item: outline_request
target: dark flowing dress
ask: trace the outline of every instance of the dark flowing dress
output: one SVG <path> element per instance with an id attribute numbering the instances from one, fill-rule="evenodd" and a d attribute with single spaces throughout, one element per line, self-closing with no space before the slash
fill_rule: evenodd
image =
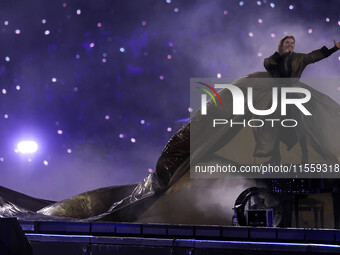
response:
<path id="1" fill-rule="evenodd" d="M 336 102 L 326 95 L 314 89 L 303 83 L 299 82 L 301 75 L 306 66 L 326 58 L 339 49 L 335 47 L 329 50 L 326 46 L 306 54 L 300 53 L 280 54 L 276 52 L 268 58 L 264 59 L 264 66 L 268 72 L 256 72 L 245 76 L 233 82 L 233 84 L 239 87 L 245 93 L 251 79 L 251 85 L 257 89 L 254 91 L 253 102 L 256 109 L 268 109 L 268 105 L 271 105 L 272 95 L 272 87 L 276 84 L 276 78 L 284 78 L 290 86 L 300 87 L 308 89 L 311 93 L 311 98 L 306 107 L 313 113 L 313 117 L 305 116 L 301 116 L 304 128 L 308 141 L 308 146 L 315 155 L 314 157 L 322 160 L 325 162 L 340 162 L 340 107 Z M 191 162 L 197 162 L 203 158 L 208 154 L 214 153 L 234 139 L 242 129 L 233 129 L 227 126 L 220 129 L 212 134 L 204 133 L 204 126 L 195 123 L 202 123 L 205 116 L 197 114 L 170 139 L 158 161 L 154 177 L 157 189 L 159 182 L 163 188 L 174 183 L 182 172 L 184 172 L 189 168 L 190 140 L 190 133 L 196 132 L 201 134 L 205 141 L 191 141 Z M 278 134 L 278 129 L 271 129 L 261 128 L 259 129 L 253 129 L 255 141 L 255 145 L 252 149 L 252 155 L 239 151 L 235 153 L 234 149 L 229 150 L 229 154 L 236 154 L 236 156 L 225 155 L 225 157 L 240 163 L 249 163 L 254 162 L 254 157 L 265 157 L 270 156 L 274 152 Z M 298 138 L 295 133 L 290 132 L 287 134 L 281 134 L 279 138 L 290 149 L 298 142 Z M 234 120 L 238 120 L 239 116 L 233 116 L 231 112 L 232 105 L 228 104 L 223 107 L 221 116 L 231 116 Z M 219 92 L 222 102 L 232 102 L 228 89 L 223 89 Z M 208 112 L 217 111 L 212 102 L 208 106 Z M 250 119 L 251 115 L 249 111 L 244 114 Z M 199 127 L 197 131 L 189 126 Z M 194 134 L 195 138 L 199 136 Z"/>
<path id="2" fill-rule="evenodd" d="M 2 210 L 2 216 L 16 216 L 23 219 L 36 219 L 49 217 L 64 217 L 68 219 L 134 221 L 168 189 L 176 183 L 190 168 L 190 163 L 202 161 L 208 156 L 216 154 L 234 162 L 242 163 L 251 163 L 259 158 L 270 157 L 276 149 L 276 144 L 278 140 L 287 146 L 288 150 L 292 150 L 299 140 L 295 132 L 286 133 L 279 133 L 278 129 L 271 129 L 261 128 L 250 131 L 246 128 L 231 128 L 227 126 L 217 127 L 214 133 L 209 132 L 200 124 L 205 117 L 197 113 L 178 131 L 174 134 L 165 147 L 157 162 L 156 171 L 137 184 L 110 187 L 87 192 L 71 198 L 55 203 L 51 201 L 39 201 L 39 206 L 34 210 L 21 203 L 17 203 L 11 191 L 4 190 L 0 203 L 1 208 L 10 208 L 10 210 Z M 265 59 L 264 65 L 268 72 L 256 72 L 235 80 L 232 84 L 238 87 L 245 93 L 251 79 L 254 88 L 253 101 L 255 109 L 268 109 L 272 99 L 272 88 L 276 78 L 295 78 L 294 82 L 289 85 L 308 89 L 311 93 L 311 98 L 306 107 L 313 113 L 313 117 L 301 116 L 305 134 L 308 144 L 308 153 L 313 154 L 311 158 L 315 158 L 328 162 L 340 162 L 340 107 L 333 99 L 298 81 L 307 65 L 321 60 L 327 57 L 337 50 L 337 48 L 328 49 L 323 47 L 308 54 L 295 53 L 280 55 L 276 53 Z M 236 122 L 241 117 L 233 116 L 230 103 L 225 104 L 220 108 L 213 107 L 213 102 L 208 102 L 207 112 L 219 115 L 228 116 Z M 226 88 L 218 92 L 223 102 L 231 102 L 231 94 Z M 235 148 L 235 140 L 242 139 L 249 139 L 243 148 Z M 204 137 L 204 139 L 190 142 L 190 135 L 194 135 Z M 251 112 L 246 111 L 244 117 L 249 119 L 253 116 Z"/>

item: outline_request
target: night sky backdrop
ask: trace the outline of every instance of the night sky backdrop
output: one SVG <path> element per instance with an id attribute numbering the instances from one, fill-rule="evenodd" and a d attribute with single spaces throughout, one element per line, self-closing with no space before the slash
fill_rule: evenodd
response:
<path id="1" fill-rule="evenodd" d="M 263 59 L 275 52 L 279 40 L 286 34 L 294 34 L 296 39 L 295 51 L 305 53 L 324 46 L 333 47 L 333 39 L 340 41 L 340 1 L 294 0 L 193 1 L 179 0 L 68 0 L 0 0 L 0 127 L 0 185 L 42 198 L 60 200 L 81 192 L 101 187 L 138 182 L 154 169 L 159 155 L 168 140 L 189 116 L 189 77 L 221 77 L 236 78 L 255 71 L 264 71 Z M 307 68 L 302 77 L 331 77 L 340 78 L 340 50 L 329 58 Z M 35 140 L 39 147 L 35 154 L 21 154 L 16 149 L 18 141 Z M 329 87 L 324 84 L 317 88 L 340 103 L 340 87 Z"/>

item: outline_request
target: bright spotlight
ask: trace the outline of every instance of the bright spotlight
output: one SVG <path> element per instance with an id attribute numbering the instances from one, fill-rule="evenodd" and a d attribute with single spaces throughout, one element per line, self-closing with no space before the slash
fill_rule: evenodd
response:
<path id="1" fill-rule="evenodd" d="M 22 141 L 18 143 L 17 148 L 18 151 L 23 154 L 35 153 L 37 151 L 38 147 L 37 143 L 34 141 Z"/>

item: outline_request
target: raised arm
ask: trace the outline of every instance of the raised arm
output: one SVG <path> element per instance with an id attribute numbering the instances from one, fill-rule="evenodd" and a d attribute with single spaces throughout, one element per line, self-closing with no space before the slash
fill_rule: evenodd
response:
<path id="1" fill-rule="evenodd" d="M 305 55 L 304 62 L 307 65 L 321 60 L 328 57 L 329 56 L 335 52 L 340 48 L 340 41 L 338 42 L 337 43 L 334 39 L 334 47 L 330 49 L 329 49 L 325 46 L 317 50 L 311 52 Z"/>

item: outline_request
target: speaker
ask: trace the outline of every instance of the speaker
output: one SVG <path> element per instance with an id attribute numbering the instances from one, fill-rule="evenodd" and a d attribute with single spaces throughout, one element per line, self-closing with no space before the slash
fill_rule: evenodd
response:
<path id="1" fill-rule="evenodd" d="M 246 221 L 248 226 L 255 226 L 272 227 L 273 225 L 273 210 L 271 209 L 250 209 L 246 211 Z"/>
<path id="2" fill-rule="evenodd" d="M 20 226 L 16 218 L 0 218 L 0 255 L 32 255 L 33 251 L 31 246 Z"/>

